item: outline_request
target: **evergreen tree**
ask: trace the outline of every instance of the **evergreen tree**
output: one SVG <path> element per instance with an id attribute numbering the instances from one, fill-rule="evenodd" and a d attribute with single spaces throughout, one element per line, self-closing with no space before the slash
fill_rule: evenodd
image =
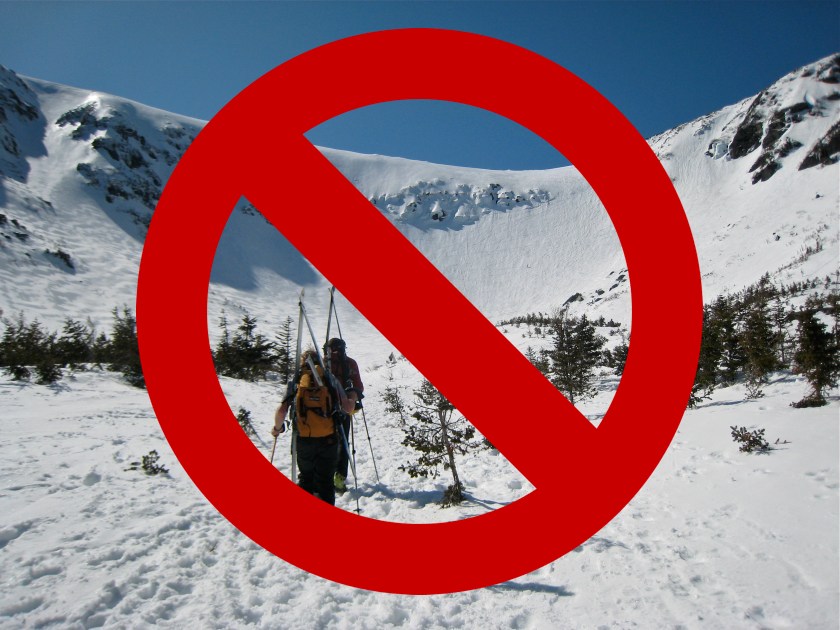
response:
<path id="1" fill-rule="evenodd" d="M 830 292 L 827 297 L 825 311 L 830 314 L 831 314 L 834 320 L 833 329 L 833 333 L 836 343 L 840 346 L 840 291 L 835 290 Z"/>
<path id="2" fill-rule="evenodd" d="M 55 335 L 47 332 L 37 320 L 27 325 L 22 312 L 15 321 L 3 321 L 6 327 L 0 345 L 0 362 L 6 372 L 15 380 L 27 380 L 31 374 L 30 368 L 40 365 L 52 354 L 52 347 Z"/>
<path id="3" fill-rule="evenodd" d="M 452 471 L 453 483 L 447 489 L 441 502 L 443 506 L 460 503 L 463 499 L 463 487 L 457 470 L 455 456 L 467 454 L 476 449 L 484 447 L 483 441 L 476 437 L 476 429 L 461 416 L 456 416 L 454 406 L 425 378 L 420 387 L 413 391 L 414 402 L 406 405 L 396 388 L 388 388 L 385 395 L 386 411 L 400 416 L 405 437 L 402 444 L 419 452 L 416 460 L 399 467 L 411 477 L 437 477 L 441 468 Z M 407 415 L 416 422 L 409 422 Z"/>
<path id="4" fill-rule="evenodd" d="M 617 376 L 621 376 L 624 370 L 629 350 L 629 344 L 623 340 L 613 350 L 611 353 L 611 366 Z"/>
<path id="5" fill-rule="evenodd" d="M 719 296 L 712 305 L 711 309 L 712 313 L 710 324 L 714 328 L 713 333 L 716 339 L 720 353 L 718 364 L 719 368 L 718 372 L 723 384 L 730 385 L 735 383 L 739 372 L 745 363 L 745 357 L 740 344 L 740 337 L 738 327 L 737 306 L 734 298 L 727 296 Z"/>
<path id="6" fill-rule="evenodd" d="M 53 358 L 54 357 L 48 355 L 36 365 L 35 369 L 37 377 L 36 383 L 45 385 L 54 383 L 61 379 L 63 375 L 61 370 Z"/>
<path id="7" fill-rule="evenodd" d="M 798 328 L 797 348 L 793 358 L 794 364 L 794 372 L 805 376 L 812 388 L 812 394 L 796 405 L 803 406 L 818 406 L 826 404 L 824 396 L 824 389 L 836 386 L 840 370 L 840 351 L 836 338 L 817 317 L 815 309 L 807 307 L 800 317 Z"/>
<path id="8" fill-rule="evenodd" d="M 82 322 L 67 318 L 64 322 L 61 336 L 55 342 L 55 357 L 59 364 L 75 368 L 79 364 L 89 363 L 94 360 L 94 331 Z"/>
<path id="9" fill-rule="evenodd" d="M 547 375 L 549 370 L 548 360 L 544 354 L 535 352 L 531 346 L 528 346 L 525 353 L 525 357 L 544 375 Z"/>
<path id="10" fill-rule="evenodd" d="M 707 399 L 714 390 L 717 383 L 719 367 L 723 352 L 713 309 L 704 305 L 701 344 L 695 381 L 689 400 L 688 407 L 693 408 L 701 401 Z"/>
<path id="11" fill-rule="evenodd" d="M 136 319 L 129 306 L 123 306 L 122 315 L 116 307 L 112 312 L 114 320 L 111 339 L 107 349 L 108 362 L 113 370 L 121 372 L 131 385 L 141 388 L 146 388 L 140 360 L 136 329 Z"/>
<path id="12" fill-rule="evenodd" d="M 226 315 L 222 314 L 218 324 L 221 331 L 221 337 L 216 347 L 212 353 L 216 372 L 220 375 L 227 376 L 232 376 L 237 370 L 231 343 L 231 338 Z"/>
<path id="13" fill-rule="evenodd" d="M 241 367 L 241 378 L 253 382 L 261 378 L 265 378 L 266 374 L 273 369 L 276 360 L 275 349 L 276 345 L 260 333 L 256 333 L 257 319 L 245 314 L 232 341 L 233 350 L 239 355 L 239 363 Z"/>
<path id="14" fill-rule="evenodd" d="M 276 359 L 275 349 L 276 345 L 260 333 L 256 332 L 257 320 L 246 313 L 233 336 L 230 335 L 226 319 L 223 315 L 220 324 L 222 331 L 222 336 L 213 354 L 215 367 L 218 374 L 254 382 L 261 378 L 265 378 L 266 374 L 275 367 Z"/>
<path id="15" fill-rule="evenodd" d="M 104 332 L 97 335 L 94 329 L 91 327 L 91 333 L 93 338 L 91 349 L 93 363 L 100 367 L 109 362 L 110 352 L 110 341 Z"/>
<path id="16" fill-rule="evenodd" d="M 740 345 L 744 358 L 744 371 L 747 383 L 748 398 L 757 398 L 761 396 L 761 385 L 767 383 L 767 376 L 780 367 L 775 351 L 777 337 L 773 329 L 773 324 L 769 310 L 769 303 L 760 296 L 751 302 L 746 313 L 740 337 Z"/>
<path id="17" fill-rule="evenodd" d="M 779 359 L 779 366 L 785 368 L 789 366 L 789 359 L 787 351 L 788 341 L 788 335 L 786 329 L 789 318 L 790 307 L 781 293 L 778 293 L 773 302 L 771 309 L 771 317 L 773 326 L 775 333 L 775 346 L 777 349 L 777 355 Z"/>
<path id="18" fill-rule="evenodd" d="M 382 395 L 382 399 L 385 404 L 386 413 L 396 414 L 399 418 L 401 428 L 406 426 L 409 412 L 407 405 L 400 395 L 399 390 L 396 386 L 386 386 L 384 393 Z"/>
<path id="19" fill-rule="evenodd" d="M 554 320 L 552 325 L 553 347 L 547 353 L 550 366 L 551 382 L 573 403 L 593 397 L 596 392 L 594 388 L 594 369 L 599 363 L 601 356 L 601 350 L 606 340 L 597 334 L 594 327 L 585 316 L 579 319 L 562 312 Z"/>
<path id="20" fill-rule="evenodd" d="M 295 370 L 294 361 L 292 354 L 292 340 L 293 334 L 292 329 L 293 321 L 291 317 L 287 316 L 282 325 L 280 331 L 276 336 L 277 343 L 276 345 L 277 367 L 282 384 L 292 379 Z"/>
<path id="21" fill-rule="evenodd" d="M 0 345 L 0 363 L 3 367 L 5 372 L 15 380 L 27 380 L 31 374 L 26 366 L 26 352 L 21 343 L 21 339 L 26 326 L 22 312 L 16 321 L 4 320 L 5 330 Z"/>
<path id="22" fill-rule="evenodd" d="M 240 407 L 236 417 L 239 424 L 247 436 L 255 436 L 257 433 L 253 425 L 250 411 L 244 408 Z"/>

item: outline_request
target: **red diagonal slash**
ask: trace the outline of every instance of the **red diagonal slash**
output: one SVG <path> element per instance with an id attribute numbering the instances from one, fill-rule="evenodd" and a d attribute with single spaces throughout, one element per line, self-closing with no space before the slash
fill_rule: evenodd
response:
<path id="1" fill-rule="evenodd" d="M 285 63 L 249 86 L 209 122 L 180 162 L 165 189 L 147 237 L 138 286 L 138 332 L 149 393 L 164 432 L 188 474 L 220 512 L 252 539 L 291 563 L 332 580 L 374 590 L 419 594 L 476 588 L 519 576 L 558 558 L 599 530 L 632 498 L 657 465 L 681 419 L 696 368 L 702 310 L 698 265 L 690 230 L 671 182 L 646 144 L 621 114 L 593 89 L 557 65 L 526 50 L 493 39 L 456 32 L 424 29 L 381 32 L 346 39 L 314 50 Z M 337 510 L 302 493 L 256 452 L 233 418 L 213 370 L 206 325 L 207 290 L 214 251 L 233 206 L 242 195 L 248 197 L 296 247 L 476 425 L 537 488 L 511 505 L 479 517 L 431 526 L 376 521 Z M 385 101 L 414 98 L 451 100 L 488 109 L 523 124 L 562 151 L 589 181 L 607 208 L 623 246 L 633 293 L 632 344 L 625 372 L 610 408 L 597 432 L 393 226 L 302 136 L 309 128 L 351 109 Z M 473 366 L 501 365 L 510 383 L 534 389 L 535 404 L 548 410 L 545 426 L 524 430 L 505 401 L 504 385 L 485 383 Z M 321 237 L 328 232 L 357 238 L 355 272 L 351 278 L 336 253 Z M 491 91 L 491 77 L 517 76 L 523 85 L 552 86 L 540 98 L 526 100 L 519 91 Z M 453 545 L 467 550 L 444 571 L 428 561 L 430 547 Z M 325 201 L 319 208 L 294 207 L 283 190 L 317 190 Z M 418 69 L 445 69 L 452 80 L 418 81 Z M 368 543 L 335 554 L 335 533 Z M 424 337 L 416 333 L 444 313 L 448 324 Z M 180 347 L 189 366 L 171 361 L 172 347 Z M 185 329 L 170 325 L 173 311 L 189 324 Z M 662 293 L 667 290 L 668 314 L 661 318 Z M 413 290 L 392 291 L 408 278 Z M 311 231 L 311 212 L 324 231 Z M 218 467 L 221 455 L 232 465 Z"/>
<path id="2" fill-rule="evenodd" d="M 326 202 L 317 207 L 319 229 L 314 231 L 310 213 L 291 209 L 285 196 L 276 194 L 277 176 L 271 177 L 271 164 L 249 179 L 244 195 L 365 315 L 367 319 L 403 353 L 537 488 L 551 481 L 557 472 L 553 459 L 534 457 L 534 435 L 517 428 L 506 400 L 511 394 L 504 383 L 488 383 L 482 366 L 499 366 L 507 383 L 527 388 L 532 408 L 545 410 L 554 422 L 550 431 L 552 441 L 574 444 L 576 450 L 590 451 L 595 429 L 465 297 L 441 273 L 302 136 L 297 142 L 283 141 L 283 147 L 296 157 L 282 166 L 283 177 L 304 189 L 329 191 Z M 340 235 L 359 234 L 370 244 L 354 247 L 354 268 L 349 270 L 343 251 L 325 243 L 324 234 Z M 433 321 L 447 321 L 430 335 L 417 334 Z"/>

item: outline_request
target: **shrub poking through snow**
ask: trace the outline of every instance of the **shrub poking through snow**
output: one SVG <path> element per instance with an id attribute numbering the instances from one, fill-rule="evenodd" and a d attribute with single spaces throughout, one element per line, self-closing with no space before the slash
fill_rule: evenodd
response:
<path id="1" fill-rule="evenodd" d="M 157 451 L 153 450 L 147 455 L 143 456 L 142 461 L 142 468 L 147 475 L 168 474 L 169 470 L 157 463 L 159 458 Z"/>
<path id="2" fill-rule="evenodd" d="M 757 452 L 764 453 L 770 451 L 771 447 L 764 437 L 765 429 L 758 429 L 751 431 L 744 427 L 731 426 L 731 434 L 735 442 L 740 444 L 739 451 L 748 453 Z"/>
<path id="3" fill-rule="evenodd" d="M 240 407 L 237 414 L 237 421 L 242 428 L 246 435 L 251 436 L 256 435 L 256 431 L 252 424 L 250 411 Z"/>
<path id="4" fill-rule="evenodd" d="M 130 466 L 127 470 L 142 470 L 149 476 L 161 474 L 168 474 L 168 469 L 159 464 L 158 465 L 159 455 L 156 450 L 152 450 L 146 455 L 142 456 L 142 462 L 132 462 Z"/>

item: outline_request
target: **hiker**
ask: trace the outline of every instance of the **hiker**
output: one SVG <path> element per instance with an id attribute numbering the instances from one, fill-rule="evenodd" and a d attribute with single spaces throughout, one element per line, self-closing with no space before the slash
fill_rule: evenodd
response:
<path id="1" fill-rule="evenodd" d="M 316 496 L 331 505 L 335 505 L 335 492 L 334 481 L 341 447 L 334 418 L 342 414 L 335 407 L 335 396 L 342 409 L 351 407 L 343 391 L 331 376 L 326 376 L 320 366 L 315 364 L 317 357 L 315 350 L 307 350 L 302 354 L 298 382 L 289 384 L 286 395 L 275 413 L 274 426 L 271 433 L 275 437 L 287 430 L 290 424 L 285 418 L 290 408 L 295 404 L 295 425 L 293 430 L 297 432 L 296 449 L 297 453 L 298 485 L 307 492 Z M 309 364 L 315 365 L 317 379 L 313 374 Z M 323 382 L 320 387 L 317 382 L 319 378 Z"/>
<path id="2" fill-rule="evenodd" d="M 341 338 L 331 338 L 325 348 L 325 353 L 330 353 L 326 358 L 327 364 L 340 385 L 344 390 L 349 404 L 343 408 L 344 413 L 341 418 L 341 424 L 349 446 L 351 442 L 352 430 L 352 415 L 360 408 L 364 389 L 357 362 L 346 354 L 346 344 Z M 337 469 L 334 476 L 334 485 L 336 490 L 343 494 L 346 490 L 346 482 L 350 455 L 340 442 Z"/>

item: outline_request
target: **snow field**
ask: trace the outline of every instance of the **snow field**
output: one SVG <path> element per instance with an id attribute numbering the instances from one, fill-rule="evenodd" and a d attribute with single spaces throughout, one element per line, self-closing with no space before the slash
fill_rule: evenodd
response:
<path id="1" fill-rule="evenodd" d="M 345 628 L 577 628 L 581 627 L 786 628 L 833 628 L 838 621 L 838 396 L 823 409 L 795 410 L 788 406 L 808 389 L 802 379 L 778 374 L 762 399 L 745 402 L 743 387 L 726 388 L 685 416 L 675 440 L 646 486 L 611 523 L 568 555 L 526 576 L 488 588 L 440 596 L 404 596 L 369 592 L 329 582 L 291 566 L 255 545 L 227 522 L 196 490 L 163 438 L 145 393 L 123 384 L 116 373 L 80 372 L 50 387 L 0 380 L 0 399 L 4 410 L 0 443 L 0 575 L 0 627 L 108 628 L 150 626 Z M 523 496 L 530 488 L 498 453 L 460 459 L 470 499 L 464 507 L 441 509 L 433 503 L 449 480 L 419 481 L 396 470 L 409 454 L 400 444 L 397 422 L 383 417 L 380 401 L 368 398 L 367 415 L 382 483 L 376 484 L 366 442 L 356 433 L 361 508 L 366 516 L 404 522 L 426 522 L 469 517 Z M 222 380 L 232 408 L 248 400 L 257 431 L 267 441 L 277 387 Z M 739 453 L 728 432 L 731 425 L 766 428 L 769 442 L 788 440 L 764 456 Z M 157 450 L 170 475 L 150 477 L 128 467 L 151 450 Z M 384 367 L 366 375 L 376 390 L 390 377 Z M 600 416 L 606 391 L 583 409 L 592 418 Z M 452 541 L 454 559 L 470 549 L 470 541 Z M 337 501 L 340 509 L 355 509 L 352 491 Z M 288 452 L 278 447 L 280 469 L 288 465 Z M 231 465 L 231 482 L 247 484 Z M 289 524 L 278 524 L 278 535 L 289 535 Z M 353 540 L 350 545 L 371 545 L 376 541 Z M 575 518 L 558 512 L 546 518 Z M 446 558 L 434 560 L 446 572 Z M 269 449 L 254 443 L 267 458 Z"/>

